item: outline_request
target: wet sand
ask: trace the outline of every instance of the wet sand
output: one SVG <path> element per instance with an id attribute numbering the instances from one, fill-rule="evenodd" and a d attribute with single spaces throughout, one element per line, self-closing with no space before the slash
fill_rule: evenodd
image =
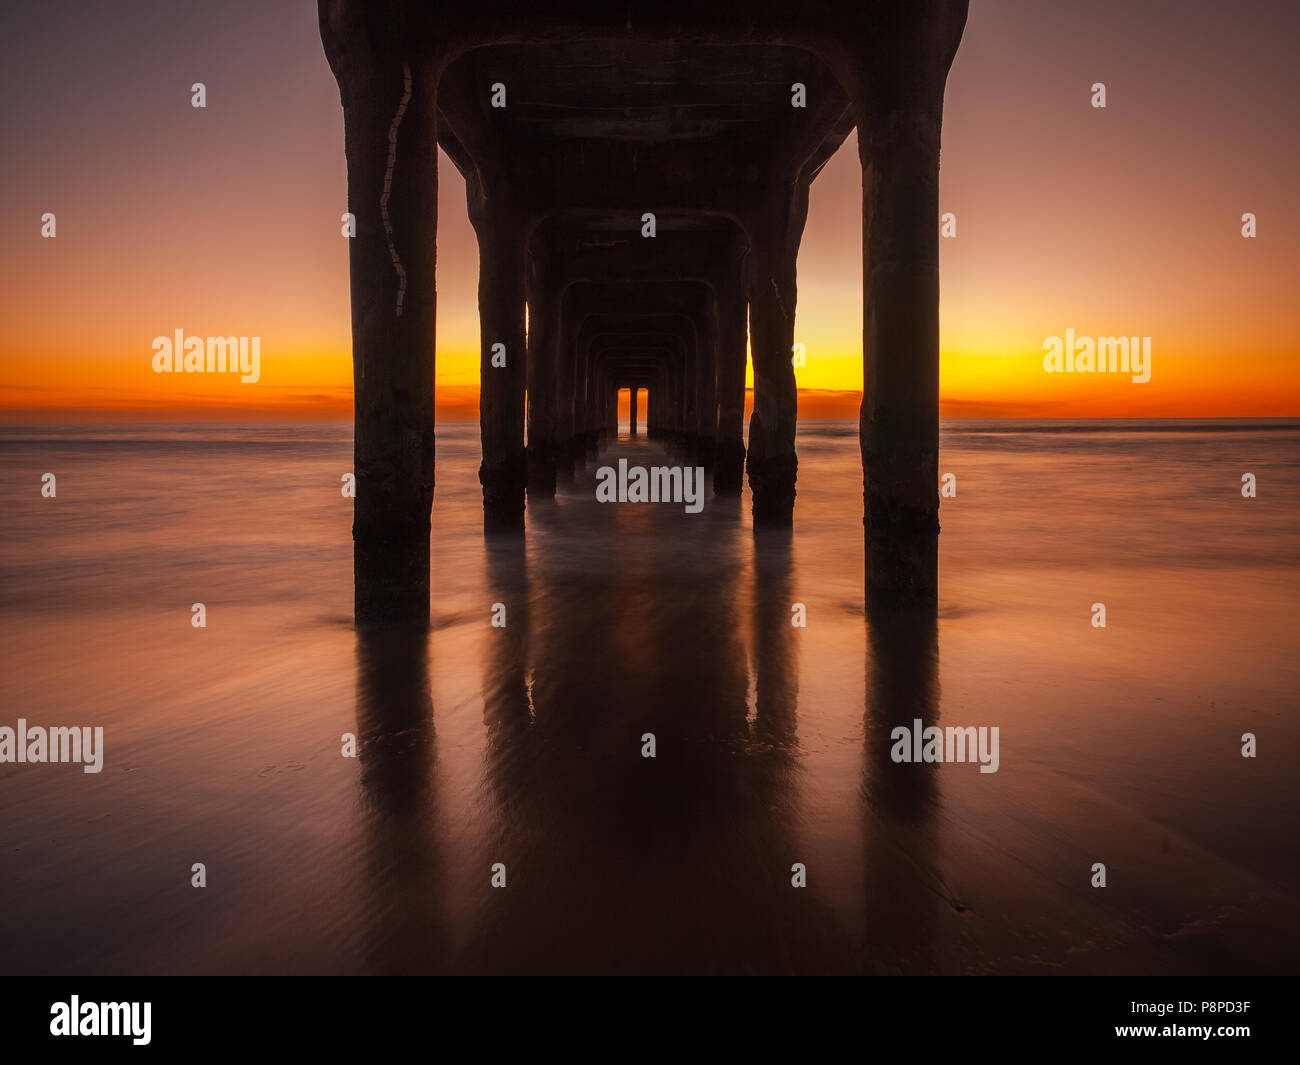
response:
<path id="1" fill-rule="evenodd" d="M 350 426 L 11 428 L 0 431 L 1 722 L 105 727 L 104 772 L 67 765 L 0 765 L 0 970 L 19 973 L 508 972 L 1228 973 L 1294 971 L 1300 956 L 1297 743 L 1300 433 L 1293 429 L 1080 432 L 947 424 L 940 469 L 957 475 L 958 497 L 943 501 L 939 616 L 870 615 L 863 607 L 861 476 L 855 425 L 804 425 L 794 535 L 754 535 L 744 500 L 708 500 L 700 515 L 672 505 L 597 504 L 591 465 L 530 513 L 525 540 L 482 537 L 475 425 L 441 426 L 434 516 L 432 632 L 357 634 L 352 625 L 350 505 L 338 488 L 351 463 Z M 891 728 L 923 723 L 1000 728 L 1000 769 L 891 762 Z M 598 461 L 667 462 L 655 443 L 623 439 Z M 38 495 L 44 471 L 58 472 L 58 499 Z M 1240 498 L 1244 470 L 1259 476 L 1259 499 Z M 1241 758 L 1241 733 L 1258 735 L 1259 757 Z M 360 737 L 359 759 L 339 754 L 347 732 Z M 1108 627 L 1090 626 L 1094 601 L 1107 603 Z M 190 887 L 192 863 L 206 863 L 207 887 Z M 206 604 L 207 628 L 190 626 L 193 602 Z M 489 886 L 494 862 L 506 864 L 507 887 Z M 1093 862 L 1106 863 L 1107 887 L 1091 887 Z M 793 863 L 807 867 L 807 888 L 791 887 Z M 807 628 L 789 624 L 795 602 L 806 605 Z M 493 603 L 506 604 L 507 627 L 491 626 Z M 655 733 L 657 758 L 641 757 L 644 733 Z"/>

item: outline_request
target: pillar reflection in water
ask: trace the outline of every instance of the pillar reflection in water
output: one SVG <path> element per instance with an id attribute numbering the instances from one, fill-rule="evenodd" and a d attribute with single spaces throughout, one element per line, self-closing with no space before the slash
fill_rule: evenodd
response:
<path id="1" fill-rule="evenodd" d="M 367 949 L 369 967 L 377 973 L 414 973 L 436 971 L 445 955 L 447 933 L 440 903 L 445 893 L 436 822 L 433 775 L 436 767 L 436 747 L 428 672 L 428 634 L 419 627 L 383 627 L 358 630 L 357 741 L 365 838 L 363 864 L 369 889 Z"/>
<path id="2" fill-rule="evenodd" d="M 843 971 L 853 966 L 846 935 L 816 894 L 791 888 L 790 864 L 798 859 L 796 765 L 797 662 L 789 619 L 791 556 L 789 538 L 756 546 L 755 583 L 751 595 L 737 506 L 709 517 L 708 547 L 698 554 L 646 529 L 629 510 L 593 512 L 591 522 L 609 524 L 576 537 L 558 522 L 537 538 L 526 571 L 521 560 L 499 555 L 492 564 L 492 594 L 532 598 L 529 610 L 511 612 L 510 635 L 495 641 L 484 669 L 484 714 L 490 732 L 485 784 L 496 822 L 486 831 L 510 868 L 510 887 L 486 898 L 468 933 L 470 967 L 487 972 L 683 972 Z M 641 756 L 649 733 L 655 737 L 656 758 Z M 751 668 L 758 702 L 750 713 Z"/>
<path id="3" fill-rule="evenodd" d="M 866 933 L 863 967 L 866 972 L 893 973 L 932 972 L 936 966 L 935 942 L 938 913 L 950 897 L 938 866 L 940 795 L 939 764 L 893 762 L 891 731 L 899 725 L 911 730 L 915 718 L 926 728 L 939 719 L 938 628 L 934 609 L 895 610 L 869 607 L 867 617 L 868 656 L 864 728 L 865 736 L 862 783 Z"/>

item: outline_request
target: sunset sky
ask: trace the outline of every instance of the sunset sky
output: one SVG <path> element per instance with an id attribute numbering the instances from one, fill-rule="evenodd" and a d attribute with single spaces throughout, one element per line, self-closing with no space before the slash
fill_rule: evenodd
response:
<path id="1" fill-rule="evenodd" d="M 1023 0 L 976 0 L 946 88 L 940 209 L 957 215 L 957 237 L 941 241 L 942 409 L 946 416 L 1133 417 L 1283 416 L 1300 414 L 1296 335 L 1300 65 L 1300 4 L 1171 2 L 1041 4 Z M 315 0 L 228 3 L 122 2 L 88 21 L 83 5 L 52 1 L 8 13 L 0 76 L 7 105 L 0 117 L 0 277 L 0 421 L 350 418 L 351 386 L 347 245 L 338 228 L 347 195 L 341 106 L 319 39 Z M 799 264 L 796 338 L 808 349 L 800 410 L 811 416 L 855 416 L 862 382 L 860 172 L 853 134 L 815 182 Z M 478 367 L 477 252 L 460 177 L 444 156 L 440 176 L 437 372 L 440 417 L 473 415 Z M 152 373 L 152 339 L 179 328 L 190 334 L 261 336 L 261 381 Z M 1071 328 L 1079 335 L 1151 335 L 1154 367 L 1146 385 L 1112 375 L 1044 374 L 1043 339 Z M 208 107 L 191 108 L 190 85 L 206 83 Z M 1092 83 L 1106 83 L 1107 108 L 1090 107 Z M 42 213 L 57 214 L 57 238 L 41 238 Z M 1244 212 L 1257 215 L 1258 237 L 1240 235 Z"/>

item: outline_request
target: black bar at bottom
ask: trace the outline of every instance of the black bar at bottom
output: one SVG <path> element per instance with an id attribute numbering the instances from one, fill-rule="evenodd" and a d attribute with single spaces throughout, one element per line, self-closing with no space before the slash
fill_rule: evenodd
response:
<path id="1" fill-rule="evenodd" d="M 984 978 L 979 977 L 824 979 L 811 978 L 687 979 L 296 977 L 39 977 L 7 979 L 0 997 L 0 1052 L 7 1061 L 27 1060 L 14 1051 L 174 1055 L 275 1050 L 344 1052 L 422 1047 L 433 1060 L 444 1056 L 497 1058 L 512 1042 L 522 1040 L 531 1055 L 554 1049 L 617 1060 L 633 1052 L 640 1058 L 661 1044 L 665 1053 L 695 1058 L 706 1047 L 732 1054 L 756 1043 L 766 1058 L 793 1053 L 801 1060 L 838 1059 L 846 1040 L 853 1054 L 950 1049 L 971 1052 L 1112 1050 L 1181 1055 L 1199 1048 L 1234 1061 L 1294 1045 L 1294 1013 L 1286 986 L 1278 979 L 1254 977 Z"/>

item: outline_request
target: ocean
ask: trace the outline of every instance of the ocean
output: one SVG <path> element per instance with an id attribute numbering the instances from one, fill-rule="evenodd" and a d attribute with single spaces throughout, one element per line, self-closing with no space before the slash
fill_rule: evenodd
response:
<path id="1" fill-rule="evenodd" d="M 855 423 L 803 423 L 794 534 L 754 533 L 747 499 L 705 499 L 704 508 L 595 501 L 596 466 L 669 462 L 656 442 L 624 436 L 530 513 L 525 537 L 483 537 L 476 424 L 440 424 L 433 522 L 431 631 L 357 633 L 352 623 L 351 501 L 339 489 L 352 464 L 350 424 L 17 426 L 0 428 L 0 725 L 103 727 L 103 766 L 0 763 L 0 971 L 15 973 L 699 972 L 704 973 L 1292 973 L 1300 962 L 1300 840 L 1296 693 L 1300 688 L 1300 424 L 1265 422 L 944 422 L 939 470 L 954 475 L 956 495 L 942 500 L 938 618 L 879 619 L 864 608 L 861 464 Z M 894 762 L 892 729 L 913 724 L 999 729 L 999 764 Z M 1256 475 L 1256 498 L 1242 496 L 1242 474 Z M 43 474 L 56 474 L 56 497 L 42 496 Z"/>

